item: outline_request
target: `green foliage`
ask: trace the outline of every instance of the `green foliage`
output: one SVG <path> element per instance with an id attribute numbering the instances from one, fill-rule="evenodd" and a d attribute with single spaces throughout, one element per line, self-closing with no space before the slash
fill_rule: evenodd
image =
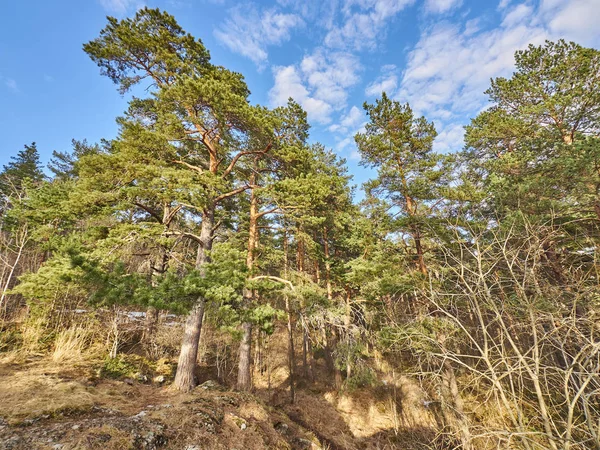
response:
<path id="1" fill-rule="evenodd" d="M 359 343 L 351 343 L 345 342 L 337 346 L 335 362 L 336 367 L 340 370 L 346 370 L 347 365 L 350 364 L 352 368 L 350 377 L 345 379 L 344 388 L 351 392 L 352 391 L 359 388 L 375 386 L 378 382 L 376 374 L 366 361 L 364 355 L 365 347 Z"/>
<path id="2" fill-rule="evenodd" d="M 510 215 L 512 211 L 521 210 L 544 221 L 559 214 L 565 221 L 594 214 L 597 197 L 598 172 L 591 168 L 597 167 L 597 135 L 600 128 L 600 116 L 597 106 L 600 102 L 600 89 L 597 81 L 600 68 L 600 52 L 560 40 L 537 47 L 530 45 L 527 50 L 517 52 L 515 56 L 517 69 L 513 77 L 495 79 L 487 93 L 494 103 L 493 107 L 477 116 L 466 129 L 466 150 L 463 155 L 471 180 L 487 193 L 492 200 L 483 204 L 500 216 Z"/>
<path id="3" fill-rule="evenodd" d="M 200 40 L 195 39 L 178 25 L 174 17 L 157 9 L 142 8 L 138 11 L 133 19 L 118 20 L 108 16 L 108 26 L 100 32 L 100 37 L 84 45 L 84 49 L 101 68 L 103 74 L 107 75 L 113 82 L 120 85 L 120 90 L 123 94 L 132 86 L 148 76 L 145 71 L 152 67 L 153 78 L 170 81 L 184 75 L 201 75 L 208 66 L 210 55 Z"/>
<path id="4" fill-rule="evenodd" d="M 16 156 L 12 156 L 10 162 L 3 166 L 3 170 L 0 174 L 0 199 L 11 197 L 19 197 L 28 184 L 36 185 L 45 179 L 39 159 L 39 154 L 35 142 L 30 145 L 25 145 L 23 150 L 19 151 Z"/>
<path id="5" fill-rule="evenodd" d="M 20 282 L 11 292 L 22 295 L 27 301 L 30 311 L 31 318 L 45 318 L 49 316 L 54 303 L 59 299 L 69 296 L 77 297 L 84 293 L 80 286 L 79 281 L 83 277 L 83 273 L 82 269 L 73 265 L 69 255 L 57 255 L 43 265 L 37 272 L 27 273 L 20 277 Z"/>
<path id="6" fill-rule="evenodd" d="M 309 144 L 309 125 L 305 111 L 291 99 L 286 106 L 271 109 L 250 103 L 248 87 L 242 75 L 213 64 L 203 43 L 184 31 L 169 13 L 143 7 L 131 19 L 110 19 L 98 38 L 84 45 L 84 50 L 123 94 L 137 86 L 144 97 L 133 97 L 119 122 L 118 138 L 96 145 L 73 141 L 72 152 L 55 152 L 49 167 L 56 178 L 45 180 L 34 143 L 17 154 L 0 174 L 2 201 L 2 249 L 5 269 L 26 253 L 27 263 L 15 264 L 19 284 L 7 293 L 22 295 L 29 308 L 29 330 L 42 329 L 36 340 L 46 345 L 53 335 L 56 312 L 84 301 L 97 309 L 127 304 L 184 314 L 203 301 L 208 320 L 237 336 L 246 322 L 269 336 L 288 314 L 322 350 L 328 365 L 348 370 L 347 389 L 376 385 L 377 379 L 367 347 L 422 365 L 423 373 L 449 371 L 456 362 L 467 370 L 481 347 L 496 358 L 475 368 L 496 389 L 512 376 L 511 370 L 496 378 L 505 366 L 518 367 L 519 400 L 535 410 L 528 369 L 532 341 L 541 340 L 540 350 L 555 349 L 540 362 L 586 355 L 593 332 L 576 334 L 598 314 L 597 273 L 598 225 L 600 214 L 600 51 L 561 41 L 516 52 L 516 72 L 509 78 L 493 79 L 488 94 L 494 105 L 474 118 L 466 130 L 466 148 L 459 156 L 434 153 L 435 125 L 384 93 L 374 104 L 364 104 L 369 121 L 355 139 L 364 166 L 376 170 L 376 177 L 363 185 L 367 198 L 359 205 L 354 204 L 345 161 L 319 144 Z M 117 378 L 149 374 L 158 369 L 142 358 L 123 356 L 103 361 L 101 374 Z M 581 361 L 552 366 L 552 378 L 585 362 Z M 0 341 L 0 346 L 29 339 L 24 333 Z M 568 390 L 578 382 L 573 377 L 560 385 Z M 528 335 L 529 321 L 541 337 Z M 579 403 L 560 399 L 559 405 Z M 584 417 L 576 408 L 572 417 Z"/>
<path id="7" fill-rule="evenodd" d="M 55 179 L 71 179 L 77 177 L 79 173 L 79 160 L 88 155 L 97 154 L 103 151 L 101 147 L 96 144 L 92 145 L 88 144 L 86 140 L 80 141 L 73 139 L 72 142 L 72 152 L 61 152 L 54 150 L 52 154 L 52 158 L 48 164 L 48 168 L 54 175 Z"/>
<path id="8" fill-rule="evenodd" d="M 98 370 L 98 376 L 116 379 L 131 378 L 141 381 L 147 380 L 154 373 L 156 364 L 153 363 L 138 355 L 132 355 L 120 354 L 113 358 L 107 357 L 102 363 Z"/>

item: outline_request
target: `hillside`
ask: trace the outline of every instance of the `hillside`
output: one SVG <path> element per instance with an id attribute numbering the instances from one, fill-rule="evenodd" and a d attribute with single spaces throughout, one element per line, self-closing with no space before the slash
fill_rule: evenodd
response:
<path id="1" fill-rule="evenodd" d="M 0 449 L 11 449 L 209 449 L 389 449 L 394 448 L 427 449 L 436 437 L 434 415 L 424 407 L 418 386 L 399 379 L 396 388 L 384 386 L 376 392 L 369 390 L 359 390 L 349 393 L 339 393 L 318 384 L 299 390 L 294 405 L 290 404 L 288 390 L 276 384 L 271 390 L 258 388 L 254 393 L 239 393 L 208 378 L 190 393 L 179 393 L 169 386 L 170 375 L 156 375 L 167 372 L 163 361 L 162 371 L 149 370 L 144 373 L 101 374 L 102 361 L 63 361 L 58 363 L 50 358 L 32 357 L 18 362 L 13 355 L 0 361 L 0 398 Z M 133 367 L 141 360 L 134 357 L 129 359 Z"/>
<path id="2" fill-rule="evenodd" d="M 600 450 L 600 50 L 561 39 L 535 42 L 514 52 L 514 73 L 489 80 L 489 107 L 477 108 L 454 152 L 438 151 L 436 143 L 445 138 L 432 118 L 422 114 L 422 100 L 412 105 L 394 93 L 380 92 L 363 103 L 365 123 L 355 132 L 334 124 L 327 128 L 357 145 L 355 155 L 370 178 L 357 191 L 346 159 L 313 139 L 304 93 L 279 105 L 257 105 L 245 76 L 214 61 L 204 42 L 184 30 L 173 14 L 141 5 L 130 16 L 108 17 L 83 45 L 83 54 L 123 96 L 128 108 L 116 118 L 117 136 L 94 143 L 74 140 L 71 151 L 55 151 L 44 167 L 36 142 L 23 146 L 0 171 L 0 446 L 7 448 L 259 449 L 266 448 L 493 450 Z M 307 58 L 302 71 L 326 64 L 326 59 Z M 331 88 L 326 76 L 310 78 L 322 91 Z M 423 98 L 436 98 L 435 86 L 423 86 Z M 363 7 L 371 1 L 351 1 L 348 8 Z M 383 9 L 399 2 L 374 0 Z"/>

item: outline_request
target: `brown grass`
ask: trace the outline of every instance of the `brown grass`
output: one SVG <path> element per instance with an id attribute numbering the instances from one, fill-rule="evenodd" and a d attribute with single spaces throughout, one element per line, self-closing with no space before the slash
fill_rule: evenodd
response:
<path id="1" fill-rule="evenodd" d="M 0 365 L 0 375 L 2 379 L 0 386 L 0 416 L 12 424 L 20 423 L 28 419 L 32 419 L 44 416 L 54 416 L 63 412 L 89 409 L 94 403 L 94 394 L 79 382 L 61 379 L 56 370 L 47 362 L 43 365 L 31 364 L 15 370 L 9 366 L 15 365 L 5 362 Z"/>
<path id="2" fill-rule="evenodd" d="M 59 332 L 55 339 L 53 352 L 51 356 L 53 362 L 60 363 L 70 361 L 81 361 L 83 358 L 84 350 L 91 344 L 92 333 L 89 327 L 82 325 L 75 325 Z"/>

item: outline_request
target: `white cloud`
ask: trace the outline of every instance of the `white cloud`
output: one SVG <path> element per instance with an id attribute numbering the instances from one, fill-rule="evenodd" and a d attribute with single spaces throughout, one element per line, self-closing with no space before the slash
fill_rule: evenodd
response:
<path id="1" fill-rule="evenodd" d="M 7 88 L 12 91 L 16 93 L 20 91 L 19 90 L 17 83 L 14 79 L 0 75 L 0 82 Z"/>
<path id="2" fill-rule="evenodd" d="M 267 47 L 271 45 L 278 45 L 290 39 L 292 30 L 303 25 L 303 21 L 298 15 L 281 13 L 273 9 L 266 10 L 261 13 L 254 7 L 233 7 L 229 12 L 230 16 L 226 20 L 214 33 L 215 37 L 232 51 L 250 59 L 259 66 L 266 64 L 268 58 Z"/>
<path id="3" fill-rule="evenodd" d="M 352 107 L 346 114 L 342 115 L 338 123 L 332 125 L 328 128 L 330 132 L 346 133 L 349 129 L 356 128 L 360 124 L 362 124 L 365 120 L 365 115 L 362 109 L 352 105 Z"/>
<path id="4" fill-rule="evenodd" d="M 588 45 L 593 45 L 598 43 L 598 36 L 599 32 L 598 21 L 598 17 L 600 14 L 600 0 L 541 0 L 540 10 L 543 20 L 545 20 L 549 29 L 553 35 L 561 37 L 567 37 L 581 44 Z"/>
<path id="5" fill-rule="evenodd" d="M 358 155 L 354 138 L 355 135 L 360 132 L 364 132 L 367 121 L 366 115 L 363 109 L 353 105 L 352 108 L 340 117 L 339 121 L 328 128 L 330 132 L 335 133 L 335 139 L 336 143 L 334 149 L 339 153 L 345 152 L 350 154 L 350 159 L 356 159 L 355 156 Z"/>
<path id="6" fill-rule="evenodd" d="M 464 28 L 454 24 L 440 23 L 429 29 L 424 33 L 414 49 L 409 53 L 407 66 L 402 80 L 398 98 L 404 101 L 408 100 L 414 109 L 424 114 L 433 114 L 440 109 L 449 110 L 455 113 L 465 113 L 480 109 L 486 100 L 483 93 L 488 86 L 490 78 L 509 74 L 514 65 L 514 50 L 524 48 L 530 43 L 540 44 L 548 35 L 543 28 L 532 26 L 531 18 L 519 13 L 516 8 L 507 14 L 506 19 L 499 28 L 474 34 L 466 34 Z"/>
<path id="7" fill-rule="evenodd" d="M 433 147 L 434 151 L 441 153 L 447 153 L 457 151 L 463 147 L 464 133 L 464 127 L 460 124 L 454 123 L 448 125 L 441 130 L 435 140 Z"/>
<path id="8" fill-rule="evenodd" d="M 313 26 L 315 25 L 330 30 L 334 25 L 336 17 L 339 11 L 338 2 L 337 0 L 277 0 L 277 3 L 284 8 L 289 8 L 298 14 L 299 14 L 309 23 Z"/>
<path id="9" fill-rule="evenodd" d="M 343 127 L 352 127 L 357 125 L 364 120 L 365 116 L 362 110 L 355 106 L 353 106 L 347 114 L 343 116 L 340 122 Z"/>
<path id="10" fill-rule="evenodd" d="M 588 45 L 600 42 L 600 30 L 593 22 L 600 8 L 600 0 L 542 0 L 537 6 L 527 1 L 520 3 L 501 1 L 499 7 L 502 11 L 502 23 L 496 28 L 483 31 L 478 30 L 477 22 L 468 21 L 464 26 L 456 23 L 440 22 L 425 30 L 414 48 L 408 53 L 408 61 L 396 98 L 402 101 L 409 101 L 416 113 L 426 115 L 429 120 L 435 119 L 439 134 L 435 148 L 441 151 L 460 148 L 456 141 L 463 133 L 458 121 L 466 121 L 490 104 L 483 92 L 488 88 L 490 78 L 510 75 L 514 68 L 514 51 L 526 48 L 528 44 L 540 45 L 547 39 L 573 39 Z"/>
<path id="11" fill-rule="evenodd" d="M 414 0 L 345 0 L 342 6 L 342 12 L 344 16 L 343 25 L 333 27 L 328 33 L 325 38 L 325 45 L 334 48 L 345 48 L 358 50 L 375 47 L 378 39 L 381 35 L 385 33 L 386 22 L 406 7 L 414 3 Z"/>
<path id="12" fill-rule="evenodd" d="M 314 53 L 305 56 L 299 65 L 281 66 L 273 68 L 275 83 L 269 94 L 270 104 L 274 106 L 285 104 L 290 96 L 304 107 L 308 114 L 309 119 L 324 124 L 331 122 L 331 116 L 334 111 L 339 111 L 345 107 L 348 96 L 348 89 L 356 84 L 359 80 L 358 73 L 360 66 L 358 59 L 353 55 L 342 52 L 330 52 L 318 48 Z"/>
<path id="13" fill-rule="evenodd" d="M 462 4 L 462 0 L 426 0 L 425 5 L 425 10 L 429 13 L 437 14 L 444 13 L 448 12 L 461 6 Z"/>
<path id="14" fill-rule="evenodd" d="M 124 15 L 133 10 L 136 10 L 144 6 L 144 2 L 140 0 L 99 0 L 102 7 L 108 12 L 112 14 L 120 15 Z"/>
<path id="15" fill-rule="evenodd" d="M 273 68 L 275 83 L 269 94 L 270 103 L 274 106 L 285 105 L 290 97 L 299 103 L 307 112 L 310 119 L 320 123 L 326 123 L 330 121 L 333 110 L 331 106 L 322 100 L 312 97 L 304 85 L 298 70 L 295 66 L 281 66 Z"/>
<path id="16" fill-rule="evenodd" d="M 398 82 L 398 78 L 396 72 L 396 65 L 387 65 L 382 68 L 382 75 L 368 85 L 365 90 L 365 95 L 372 97 L 380 96 L 382 92 L 385 92 L 389 95 L 393 95 L 396 90 Z"/>
<path id="17" fill-rule="evenodd" d="M 527 4 L 521 4 L 516 6 L 506 14 L 502 22 L 502 26 L 506 28 L 510 28 L 511 27 L 527 21 L 528 18 L 532 18 L 534 10 L 532 6 Z"/>
<path id="18" fill-rule="evenodd" d="M 336 138 L 337 142 L 334 147 L 337 152 L 340 153 L 344 152 L 348 153 L 349 151 L 351 159 L 361 159 L 355 157 L 358 153 L 354 137 L 358 133 L 363 133 L 365 129 L 366 122 L 364 122 L 360 125 L 352 129 L 345 129 L 343 133 L 338 134 Z"/>

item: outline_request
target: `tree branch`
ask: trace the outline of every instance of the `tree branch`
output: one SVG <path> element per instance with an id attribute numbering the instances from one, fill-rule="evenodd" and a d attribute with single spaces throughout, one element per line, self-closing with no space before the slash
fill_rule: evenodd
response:
<path id="1" fill-rule="evenodd" d="M 269 151 L 272 147 L 271 141 L 263 150 L 257 151 L 244 151 L 240 152 L 234 156 L 231 162 L 228 166 L 223 173 L 222 177 L 224 178 L 229 175 L 234 168 L 238 161 L 242 156 L 249 155 L 263 155 Z"/>
<path id="2" fill-rule="evenodd" d="M 241 187 L 227 193 L 217 196 L 213 201 L 214 204 L 216 204 L 220 202 L 220 201 L 224 199 L 235 195 L 253 187 L 253 186 L 249 185 L 245 185 Z"/>
<path id="3" fill-rule="evenodd" d="M 145 211 L 158 221 L 158 222 L 162 224 L 163 223 L 163 219 L 162 218 L 158 213 L 158 212 L 149 207 L 142 204 L 138 202 L 133 202 L 134 205 L 137 206 Z"/>
<path id="4" fill-rule="evenodd" d="M 288 285 L 292 291 L 295 291 L 295 288 L 291 281 L 275 276 L 266 275 L 262 275 L 260 276 L 256 276 L 249 279 L 249 281 L 251 281 L 263 279 L 268 279 L 282 283 Z"/>

